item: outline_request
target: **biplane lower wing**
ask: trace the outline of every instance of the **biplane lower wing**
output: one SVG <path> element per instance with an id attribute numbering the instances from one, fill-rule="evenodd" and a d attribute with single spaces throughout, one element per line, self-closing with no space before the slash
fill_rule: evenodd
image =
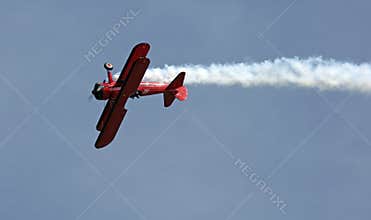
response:
<path id="1" fill-rule="evenodd" d="M 113 100 L 108 100 L 105 107 L 99 120 L 96 126 L 96 128 L 99 132 L 100 131 L 102 130 L 105 123 L 106 122 L 109 115 L 113 108 L 114 102 Z"/>
<path id="2" fill-rule="evenodd" d="M 141 57 L 145 57 L 150 49 L 150 45 L 147 43 L 140 43 L 133 48 L 123 68 L 115 85 L 115 87 L 125 86 L 125 82 L 134 63 L 137 60 Z M 102 114 L 95 128 L 99 131 L 101 131 L 109 115 L 112 110 L 114 104 L 113 101 L 109 100 L 106 105 Z"/>
<path id="3" fill-rule="evenodd" d="M 141 81 L 150 62 L 149 58 L 141 57 L 135 61 L 128 75 L 126 83 L 122 86 L 121 90 L 117 99 L 113 101 L 114 103 L 110 112 L 103 126 L 95 144 L 95 148 L 102 148 L 111 142 L 114 138 L 127 111 L 124 107 L 128 99 L 132 94 L 136 92 L 139 85 Z"/>

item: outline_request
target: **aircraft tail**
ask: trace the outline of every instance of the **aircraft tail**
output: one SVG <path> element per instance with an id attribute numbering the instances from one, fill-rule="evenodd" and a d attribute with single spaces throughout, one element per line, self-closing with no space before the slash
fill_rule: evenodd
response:
<path id="1" fill-rule="evenodd" d="M 187 88 L 184 86 L 183 85 L 185 76 L 185 72 L 180 72 L 175 79 L 169 84 L 164 93 L 164 105 L 165 107 L 169 107 L 173 102 L 175 99 L 176 98 L 181 101 L 183 101 L 187 98 L 188 94 Z"/>

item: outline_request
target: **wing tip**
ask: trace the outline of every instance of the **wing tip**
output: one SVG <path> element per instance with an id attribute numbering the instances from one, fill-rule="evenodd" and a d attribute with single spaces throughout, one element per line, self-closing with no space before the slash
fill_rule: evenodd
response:
<path id="1" fill-rule="evenodd" d="M 144 50 L 147 54 L 150 49 L 150 44 L 146 42 L 142 42 L 140 43 L 139 43 L 133 48 L 137 49 L 139 48 L 143 50 Z"/>
<path id="2" fill-rule="evenodd" d="M 99 149 L 103 148 L 109 144 L 109 142 L 107 143 L 100 142 L 102 141 L 99 139 L 98 138 L 95 144 L 95 148 L 98 149 Z"/>

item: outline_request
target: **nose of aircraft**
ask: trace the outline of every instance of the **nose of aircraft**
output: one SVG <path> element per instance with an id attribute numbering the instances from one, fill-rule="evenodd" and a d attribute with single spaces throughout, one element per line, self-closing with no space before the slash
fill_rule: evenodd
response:
<path id="1" fill-rule="evenodd" d="M 103 92 L 103 87 L 100 83 L 96 83 L 94 86 L 94 87 L 91 93 L 93 94 L 95 98 L 99 100 L 100 99 L 102 98 Z"/>

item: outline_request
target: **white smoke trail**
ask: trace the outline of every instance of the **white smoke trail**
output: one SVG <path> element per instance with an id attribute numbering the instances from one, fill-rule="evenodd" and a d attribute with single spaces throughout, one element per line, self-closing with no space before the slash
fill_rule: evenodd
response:
<path id="1" fill-rule="evenodd" d="M 312 57 L 307 59 L 293 58 L 281 58 L 270 61 L 265 61 L 258 63 L 213 64 L 207 66 L 203 65 L 185 65 L 177 66 L 167 65 L 163 68 L 152 68 L 147 70 L 143 81 L 149 81 L 170 82 L 179 72 L 183 71 L 187 72 L 185 84 L 210 84 L 230 86 L 239 85 L 244 87 L 259 86 L 293 86 L 315 88 L 326 90 L 349 90 L 363 92 L 371 92 L 371 63 L 356 64 L 347 62 L 342 62 L 331 59 L 324 59 L 321 57 Z"/>
<path id="2" fill-rule="evenodd" d="M 195 65 L 191 64 L 178 66 L 166 65 L 162 68 L 151 68 L 146 71 L 143 81 L 170 82 L 180 72 L 184 71 L 187 73 L 185 83 L 189 85 L 196 84 L 209 84 L 229 86 L 239 85 L 244 87 L 261 86 L 292 86 L 312 88 L 316 88 L 326 90 L 349 90 L 361 92 L 371 92 L 371 63 L 365 63 L 359 64 L 337 61 L 333 59 L 324 59 L 321 57 L 313 57 L 305 59 L 301 59 L 297 58 L 279 58 L 272 61 L 269 60 L 258 63 L 212 64 L 208 66 L 204 65 Z M 113 76 L 115 80 L 119 77 L 119 72 Z"/>

